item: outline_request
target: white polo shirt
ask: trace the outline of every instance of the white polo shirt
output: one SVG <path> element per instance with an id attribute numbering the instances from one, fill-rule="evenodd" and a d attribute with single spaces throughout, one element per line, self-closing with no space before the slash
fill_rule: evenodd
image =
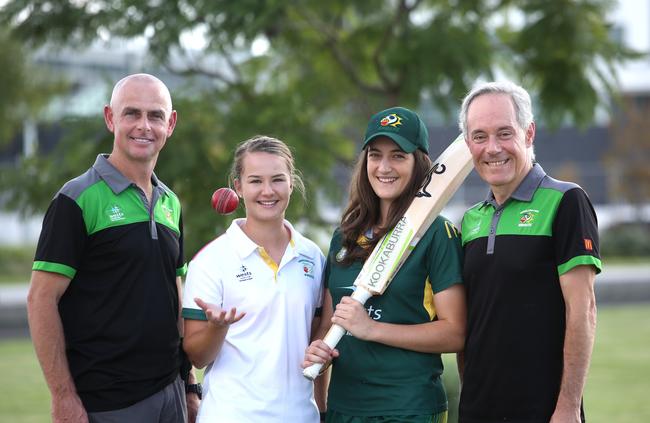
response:
<path id="1" fill-rule="evenodd" d="M 183 317 L 187 319 L 206 320 L 205 315 L 193 300 L 197 297 L 226 309 L 236 307 L 238 312 L 246 312 L 245 318 L 230 326 L 221 350 L 214 362 L 207 367 L 204 377 L 204 395 L 197 422 L 239 423 L 252 422 L 319 422 L 319 413 L 313 397 L 313 383 L 303 377 L 300 365 L 309 342 L 312 320 L 316 310 L 322 303 L 322 276 L 324 257 L 318 246 L 300 234 L 285 220 L 285 226 L 291 230 L 291 240 L 278 267 L 270 258 L 264 249 L 255 244 L 239 227 L 246 219 L 236 219 L 225 233 L 204 247 L 189 264 L 183 299 Z"/>

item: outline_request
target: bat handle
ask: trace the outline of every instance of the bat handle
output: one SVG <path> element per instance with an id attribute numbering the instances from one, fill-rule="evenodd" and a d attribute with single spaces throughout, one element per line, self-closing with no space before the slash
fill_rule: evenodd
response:
<path id="1" fill-rule="evenodd" d="M 345 329 L 337 324 L 333 324 L 328 331 L 323 340 L 330 348 L 334 348 L 339 341 L 345 333 Z M 319 374 L 324 364 L 322 363 L 315 363 L 308 367 L 303 370 L 303 376 L 310 380 L 314 380 Z"/>
<path id="2" fill-rule="evenodd" d="M 333 324 L 328 331 L 323 339 L 323 340 L 332 350 L 336 346 L 347 330 L 337 324 Z M 304 377 L 310 380 L 314 380 L 319 374 L 323 366 L 323 363 L 315 363 L 304 369 L 303 372 Z M 353 293 L 351 297 L 363 304 L 372 296 L 372 292 L 360 287 L 358 287 Z"/>

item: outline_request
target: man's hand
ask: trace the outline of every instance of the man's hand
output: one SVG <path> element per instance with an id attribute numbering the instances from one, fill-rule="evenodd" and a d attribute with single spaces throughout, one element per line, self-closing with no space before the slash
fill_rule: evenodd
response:
<path id="1" fill-rule="evenodd" d="M 52 423 L 88 423 L 88 417 L 84 407 L 80 399 L 76 393 L 68 393 L 68 394 L 52 397 L 51 407 L 52 411 Z"/>
<path id="2" fill-rule="evenodd" d="M 564 410 L 556 409 L 551 418 L 549 423 L 581 423 L 580 411 L 579 407 L 571 409 Z"/>

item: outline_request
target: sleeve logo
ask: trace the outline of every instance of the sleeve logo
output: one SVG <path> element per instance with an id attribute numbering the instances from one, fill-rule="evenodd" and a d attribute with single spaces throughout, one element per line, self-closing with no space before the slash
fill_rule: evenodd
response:
<path id="1" fill-rule="evenodd" d="M 456 238 L 458 238 L 458 231 L 456 227 L 452 222 L 445 220 L 444 225 L 449 239 Z"/>

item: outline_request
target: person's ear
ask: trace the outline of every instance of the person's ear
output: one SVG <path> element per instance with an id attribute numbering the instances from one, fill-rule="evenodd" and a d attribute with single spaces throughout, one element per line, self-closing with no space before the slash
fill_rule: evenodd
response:
<path id="1" fill-rule="evenodd" d="M 239 179 L 240 178 L 237 178 L 233 180 L 234 189 L 238 196 L 241 198 L 243 197 L 241 189 L 241 183 Z"/>
<path id="2" fill-rule="evenodd" d="M 534 141 L 535 134 L 536 128 L 535 122 L 531 122 L 531 123 L 526 131 L 525 138 L 527 148 L 528 147 L 532 146 Z"/>
<path id="3" fill-rule="evenodd" d="M 115 127 L 113 119 L 113 111 L 110 105 L 105 105 L 104 107 L 104 111 L 103 111 L 105 123 L 109 131 L 112 133 L 114 132 L 114 127 Z"/>

